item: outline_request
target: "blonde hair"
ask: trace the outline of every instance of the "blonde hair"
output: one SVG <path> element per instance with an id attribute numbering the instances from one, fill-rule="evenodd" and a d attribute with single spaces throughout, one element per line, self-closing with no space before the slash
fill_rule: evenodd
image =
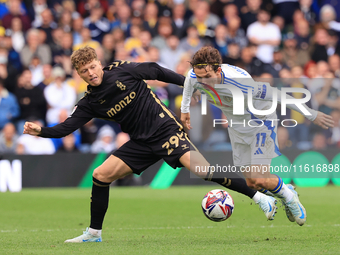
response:
<path id="1" fill-rule="evenodd" d="M 73 67 L 77 70 L 79 70 L 79 68 L 93 61 L 94 60 L 98 60 L 97 54 L 93 48 L 88 46 L 86 46 L 84 47 L 79 49 L 73 52 L 71 56 L 71 60 Z"/>

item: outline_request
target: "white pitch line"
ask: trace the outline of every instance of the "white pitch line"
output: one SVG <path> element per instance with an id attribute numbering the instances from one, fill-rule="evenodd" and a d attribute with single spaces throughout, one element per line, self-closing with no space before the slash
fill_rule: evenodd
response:
<path id="1" fill-rule="evenodd" d="M 120 231 L 141 230 L 173 230 L 194 229 L 208 229 L 217 228 L 213 226 L 180 226 L 178 227 L 151 227 L 129 228 L 112 228 L 112 230 Z M 16 229 L 12 230 L 0 230 L 0 233 L 4 233 L 25 232 L 49 232 L 71 230 L 78 231 L 82 231 L 85 229 L 39 229 L 21 230 Z M 278 228 L 293 227 L 297 226 L 295 224 L 287 225 L 282 225 L 276 226 L 272 224 L 271 225 L 265 226 L 245 226 L 242 228 Z M 322 227 L 340 227 L 340 224 L 334 224 L 332 225 L 325 225 Z M 226 225 L 228 226 L 223 226 L 223 228 L 234 228 L 237 226 L 230 225 Z M 313 227 L 313 225 L 307 225 L 307 224 L 303 226 L 306 227 Z M 315 226 L 318 227 L 320 226 Z M 222 227 L 217 227 L 220 228 Z"/>

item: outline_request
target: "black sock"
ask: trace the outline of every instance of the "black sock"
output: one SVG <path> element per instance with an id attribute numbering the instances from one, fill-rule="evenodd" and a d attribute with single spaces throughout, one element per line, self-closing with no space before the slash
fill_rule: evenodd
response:
<path id="1" fill-rule="evenodd" d="M 109 195 L 110 183 L 105 183 L 98 180 L 93 177 L 92 195 L 91 198 L 91 219 L 90 228 L 101 230 L 104 218 L 105 215 L 108 207 L 109 199 Z"/>
<path id="2" fill-rule="evenodd" d="M 233 179 L 227 178 L 213 178 L 213 174 L 209 172 L 206 177 L 205 180 L 211 181 L 219 184 L 226 188 L 230 189 L 245 195 L 249 197 L 249 198 L 253 198 L 253 197 L 257 191 L 254 190 L 248 187 L 245 179 L 241 178 L 231 178 Z"/>

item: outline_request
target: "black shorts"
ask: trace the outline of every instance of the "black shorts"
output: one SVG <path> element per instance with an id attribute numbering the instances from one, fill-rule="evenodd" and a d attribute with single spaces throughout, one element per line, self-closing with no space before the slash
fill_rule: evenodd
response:
<path id="1" fill-rule="evenodd" d="M 182 155 L 191 150 L 197 150 L 190 141 L 185 131 L 179 129 L 177 124 L 171 124 L 164 128 L 160 128 L 150 141 L 152 142 L 136 140 L 131 139 L 116 151 L 111 153 L 125 162 L 132 170 L 136 174 L 140 174 L 151 165 L 162 159 L 173 168 L 179 167 L 183 167 L 179 160 Z M 158 137 L 155 142 L 154 137 Z"/>

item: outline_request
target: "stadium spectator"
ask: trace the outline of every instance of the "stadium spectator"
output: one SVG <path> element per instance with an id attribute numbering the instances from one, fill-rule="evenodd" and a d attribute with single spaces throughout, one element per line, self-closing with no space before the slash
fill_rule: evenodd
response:
<path id="1" fill-rule="evenodd" d="M 158 31 L 158 35 L 155 36 L 152 40 L 151 44 L 161 50 L 167 47 L 166 44 L 166 40 L 173 34 L 173 30 L 170 19 L 166 17 L 163 17 L 159 19 L 157 31 Z"/>
<path id="2" fill-rule="evenodd" d="M 104 0 L 79 0 L 81 1 L 77 1 L 77 9 L 82 17 L 85 17 L 83 18 L 90 16 L 90 13 L 93 8 L 95 8 L 102 7 L 105 14 L 108 10 L 109 6 L 108 1 Z"/>
<path id="3" fill-rule="evenodd" d="M 124 31 L 125 36 L 128 37 L 130 36 L 131 18 L 131 11 L 128 5 L 125 4 L 125 5 L 120 6 L 118 10 L 117 8 L 117 17 L 111 24 L 111 30 L 117 29 L 118 28 Z"/>
<path id="4" fill-rule="evenodd" d="M 338 40 L 337 36 L 334 32 L 330 31 L 328 31 L 324 28 L 323 27 L 319 27 L 316 31 L 314 36 L 315 42 L 312 53 L 311 54 L 311 59 L 316 62 L 323 61 L 328 61 L 328 57 L 336 53 L 340 55 L 340 49 L 338 45 L 337 44 Z"/>
<path id="5" fill-rule="evenodd" d="M 102 43 L 102 47 L 104 52 L 104 57 L 106 65 L 107 64 L 114 61 L 115 42 L 113 34 L 109 33 L 109 34 L 104 35 Z"/>
<path id="6" fill-rule="evenodd" d="M 43 64 L 42 72 L 43 76 L 43 80 L 36 86 L 38 87 L 42 90 L 44 90 L 54 79 L 52 75 L 52 66 L 48 64 L 44 65 Z"/>
<path id="7" fill-rule="evenodd" d="M 246 71 L 255 76 L 260 76 L 264 71 L 264 64 L 261 60 L 256 57 L 254 52 L 251 48 L 251 46 L 250 46 L 243 48 L 241 51 L 241 61 L 242 59 L 241 65 Z"/>
<path id="8" fill-rule="evenodd" d="M 62 3 L 62 9 L 64 13 L 64 11 L 66 12 L 70 12 L 71 14 L 71 18 L 74 19 L 78 19 L 76 18 L 80 17 L 80 13 L 78 12 L 77 12 L 76 8 L 75 1 L 71 0 L 63 0 Z M 65 32 L 67 32 L 66 30 Z M 68 32 L 70 32 L 69 30 Z"/>
<path id="9" fill-rule="evenodd" d="M 190 22 L 196 26 L 198 30 L 199 36 L 202 38 L 208 38 L 210 39 L 214 37 L 214 30 L 219 23 L 220 23 L 220 19 L 217 15 L 210 13 L 210 7 L 208 2 L 202 0 L 198 0 L 196 4 L 195 8 L 194 8 L 192 17 L 190 18 Z"/>
<path id="10" fill-rule="evenodd" d="M 38 29 L 30 29 L 27 33 L 26 35 L 27 39 L 27 46 L 26 44 L 20 53 L 21 64 L 22 63 L 24 67 L 28 67 L 33 57 L 34 56 L 38 56 L 41 61 L 41 64 L 45 65 L 46 64 L 51 64 L 52 62 L 52 58 L 51 51 L 48 45 L 40 43 L 40 38 L 39 38 L 41 35 Z"/>
<path id="11" fill-rule="evenodd" d="M 13 18 L 11 24 L 11 28 L 7 30 L 12 40 L 12 46 L 15 51 L 19 53 L 23 48 L 25 44 L 25 38 L 24 33 L 22 29 L 22 22 L 18 17 L 14 17 L 16 18 Z"/>
<path id="12" fill-rule="evenodd" d="M 44 77 L 43 76 L 43 67 L 41 64 L 41 62 L 38 56 L 33 56 L 33 57 L 29 66 L 29 70 L 30 70 L 32 74 L 32 78 L 31 82 L 33 86 L 37 86 L 39 83 L 43 81 Z"/>
<path id="13" fill-rule="evenodd" d="M 158 8 L 156 4 L 151 2 L 148 2 L 145 7 L 144 12 L 144 20 L 143 25 L 144 29 L 145 29 L 150 32 L 150 33 L 154 38 L 158 33 L 157 29 L 158 27 Z"/>
<path id="14" fill-rule="evenodd" d="M 43 123 L 45 119 L 46 109 L 46 101 L 42 90 L 36 86 L 33 86 L 31 82 L 32 78 L 32 74 L 30 70 L 26 68 L 23 72 L 19 78 L 17 88 L 15 94 L 17 98 L 20 107 L 21 113 L 17 122 L 17 130 L 19 134 L 22 134 L 24 124 L 26 120 L 34 118 L 39 120 Z"/>
<path id="15" fill-rule="evenodd" d="M 234 17 L 229 18 L 229 21 L 227 25 L 227 32 L 228 30 L 227 38 L 227 42 L 228 44 L 233 43 L 239 44 L 240 50 L 248 45 L 248 41 L 246 35 L 244 31 L 240 26 L 241 25 L 241 21 L 239 17 L 236 16 Z"/>
<path id="16" fill-rule="evenodd" d="M 70 57 L 72 53 L 72 47 L 73 41 L 72 34 L 63 32 L 60 44 L 60 46 L 59 50 L 55 52 L 54 61 L 57 64 L 63 68 L 67 75 L 68 76 L 72 76 L 72 66 L 71 62 Z"/>
<path id="17" fill-rule="evenodd" d="M 15 85 L 16 77 L 18 73 L 21 70 L 17 70 L 11 63 L 9 63 L 8 55 L 9 53 L 7 49 L 5 48 L 0 48 L 0 78 L 2 81 L 5 87 L 8 91 L 13 92 L 14 90 Z"/>
<path id="18" fill-rule="evenodd" d="M 9 29 L 11 27 L 12 19 L 17 17 L 20 19 L 21 19 L 23 26 L 23 30 L 26 31 L 31 27 L 31 23 L 30 19 L 21 6 L 21 4 L 19 0 L 8 0 L 8 8 L 9 12 L 5 15 L 4 16 L 1 21 L 2 25 L 5 29 Z"/>
<path id="19" fill-rule="evenodd" d="M 279 78 L 279 72 L 283 69 L 289 69 L 289 67 L 284 63 L 282 51 L 278 48 L 276 48 L 274 49 L 273 58 L 273 62 L 264 66 L 264 71 L 269 73 L 275 78 Z"/>
<path id="20" fill-rule="evenodd" d="M 51 50 L 52 56 L 52 61 L 53 61 L 52 65 L 55 65 L 55 56 L 60 52 L 62 48 L 61 43 L 64 33 L 62 29 L 58 27 L 52 31 L 52 41 L 48 44 Z"/>
<path id="21" fill-rule="evenodd" d="M 213 45 L 220 53 L 222 57 L 226 57 L 228 53 L 227 37 L 228 33 L 226 26 L 222 24 L 220 24 L 216 26 L 215 31 L 215 36 L 213 40 Z"/>
<path id="22" fill-rule="evenodd" d="M 72 31 L 73 41 L 73 45 L 80 45 L 83 41 L 81 34 L 81 30 L 83 29 L 83 19 L 82 17 L 78 17 L 78 18 L 73 19 L 72 24 Z"/>
<path id="23" fill-rule="evenodd" d="M 77 152 L 79 151 L 75 143 L 75 137 L 73 133 L 72 133 L 68 135 L 62 138 L 61 137 L 62 143 L 61 147 L 57 150 L 57 153 L 66 153 Z"/>
<path id="24" fill-rule="evenodd" d="M 113 36 L 115 43 L 116 44 L 121 42 L 125 43 L 124 42 L 126 38 L 124 32 L 124 31 L 119 28 L 115 28 L 117 29 L 112 30 L 112 32 L 111 32 Z"/>
<path id="25" fill-rule="evenodd" d="M 43 30 L 47 36 L 45 41 L 43 42 L 49 45 L 51 45 L 53 41 L 52 34 L 54 30 L 58 28 L 58 24 L 54 21 L 54 18 L 51 10 L 49 9 L 45 9 L 41 14 L 42 22 L 41 26 L 38 27 L 38 29 Z"/>
<path id="26" fill-rule="evenodd" d="M 73 50 L 76 50 L 83 47 L 88 46 L 93 47 L 91 48 L 98 49 L 100 46 L 101 48 L 100 43 L 94 40 L 92 40 L 91 36 L 91 32 L 88 28 L 84 27 L 81 30 L 81 41 L 83 41 L 79 44 L 74 44 Z"/>
<path id="27" fill-rule="evenodd" d="M 329 56 L 328 61 L 329 66 L 330 68 L 330 72 L 331 70 L 336 78 L 340 78 L 340 56 L 336 54 L 335 54 L 331 56 Z"/>
<path id="28" fill-rule="evenodd" d="M 83 126 L 80 128 L 81 138 L 81 143 L 80 150 L 85 153 L 86 152 L 90 152 L 91 148 L 92 143 L 93 144 L 97 137 L 98 131 L 98 127 L 95 125 L 94 120 L 95 119 L 92 119 Z"/>
<path id="29" fill-rule="evenodd" d="M 308 23 L 306 20 L 302 20 L 295 25 L 295 34 L 294 38 L 296 39 L 297 43 L 297 47 L 300 49 L 305 50 L 309 49 L 310 45 L 311 37 L 310 28 Z"/>
<path id="30" fill-rule="evenodd" d="M 312 26 L 316 24 L 317 15 L 316 14 L 312 8 L 312 6 L 313 0 L 299 0 L 300 8 L 301 12 L 302 12 L 304 17 L 307 21 L 310 26 Z"/>
<path id="31" fill-rule="evenodd" d="M 273 0 L 275 16 L 276 15 L 283 17 L 285 20 L 285 24 L 290 24 L 292 21 L 292 17 L 295 11 L 299 9 L 299 0 Z"/>
<path id="32" fill-rule="evenodd" d="M 90 29 L 91 33 L 91 37 L 92 39 L 101 43 L 103 38 L 104 34 L 110 31 L 110 23 L 108 19 L 104 17 L 103 16 L 103 8 L 100 6 L 95 6 L 94 8 L 90 10 L 90 16 L 84 19 L 84 24 L 83 22 L 84 27 L 86 27 Z"/>
<path id="33" fill-rule="evenodd" d="M 27 8 L 27 12 L 29 17 L 32 22 L 32 26 L 38 28 L 36 27 L 40 27 L 42 24 L 42 20 L 41 13 L 46 9 L 48 9 L 48 6 L 46 0 L 32 0 L 33 3 L 30 7 L 28 4 Z"/>
<path id="34" fill-rule="evenodd" d="M 4 83 L 2 79 L 0 79 L 0 131 L 7 123 L 12 122 L 18 117 L 20 116 L 20 109 L 16 98 L 15 95 L 10 92 L 4 87 Z"/>
<path id="35" fill-rule="evenodd" d="M 236 5 L 234 4 L 228 4 L 223 7 L 223 8 L 218 11 L 221 12 L 223 11 L 224 12 L 220 14 L 222 15 L 219 15 L 216 13 L 219 17 L 222 17 L 223 15 L 222 22 L 224 25 L 228 25 L 230 21 L 230 19 L 237 17 L 239 17 L 238 9 Z"/>
<path id="36" fill-rule="evenodd" d="M 337 110 L 333 110 L 330 115 L 333 117 L 334 123 L 335 123 L 333 128 L 331 130 L 331 135 L 329 144 L 331 145 L 335 145 L 336 147 L 340 148 L 340 112 L 337 108 Z"/>
<path id="37" fill-rule="evenodd" d="M 241 53 L 239 44 L 233 42 L 228 45 L 228 52 L 227 56 L 222 57 L 223 63 L 227 63 L 232 65 L 236 65 L 236 66 L 240 65 L 241 61 L 240 54 Z"/>
<path id="38" fill-rule="evenodd" d="M 130 30 L 131 36 L 127 38 L 124 44 L 125 49 L 132 57 L 136 58 L 138 55 L 138 53 L 136 51 L 136 49 L 141 48 L 142 44 L 140 38 L 141 28 L 136 25 L 132 25 Z"/>
<path id="39" fill-rule="evenodd" d="M 16 132 L 15 125 L 12 123 L 7 123 L 3 128 L 1 132 L 0 133 L 0 155 L 5 154 L 14 154 L 16 150 L 17 144 L 18 136 Z"/>
<path id="40" fill-rule="evenodd" d="M 188 53 L 190 54 L 194 54 L 194 52 L 195 52 L 205 45 L 204 41 L 199 37 L 199 34 L 197 29 L 196 26 L 192 25 L 189 25 L 188 29 L 187 27 L 187 36 L 182 39 L 180 43 L 180 47 Z"/>
<path id="41" fill-rule="evenodd" d="M 158 48 L 153 46 L 149 47 L 147 54 L 148 54 L 148 60 L 146 61 L 155 62 L 161 66 L 167 68 L 168 68 L 165 63 L 160 60 L 160 52 Z"/>
<path id="42" fill-rule="evenodd" d="M 277 129 L 277 134 L 278 142 L 280 150 L 280 151 L 284 151 L 292 146 L 292 143 L 290 139 L 289 138 L 289 133 L 287 128 L 282 126 L 279 126 Z"/>
<path id="43" fill-rule="evenodd" d="M 48 127 L 52 127 L 58 124 L 63 122 L 69 117 L 70 113 L 71 112 L 65 109 L 63 109 L 59 111 L 58 122 L 49 124 Z M 80 147 L 81 137 L 79 130 L 77 130 L 72 133 L 74 145 L 76 148 Z M 63 145 L 64 143 L 62 138 L 51 138 L 55 148 L 55 150 L 59 150 Z"/>
<path id="44" fill-rule="evenodd" d="M 315 133 L 312 140 L 312 149 L 315 150 L 319 151 L 320 150 L 325 150 L 327 147 L 327 140 L 325 134 L 321 132 L 317 132 L 319 133 Z"/>
<path id="45" fill-rule="evenodd" d="M 318 110 L 327 114 L 330 114 L 333 109 L 340 109 L 340 84 L 338 79 L 334 79 L 334 74 L 330 72 L 328 72 L 323 76 L 324 78 L 323 86 L 316 91 L 315 94 L 315 99 L 317 102 L 319 106 Z"/>
<path id="46" fill-rule="evenodd" d="M 289 128 L 289 135 L 292 140 L 296 142 L 305 142 L 309 140 L 309 129 L 310 121 L 305 118 L 305 116 L 298 112 L 297 111 L 289 110 L 288 113 L 289 119 L 294 119 L 296 124 L 298 125 L 293 128 Z M 303 74 L 303 70 L 301 66 L 294 66 L 291 70 L 291 75 L 292 79 L 290 79 L 290 87 L 293 88 L 300 88 L 307 89 L 306 85 L 304 84 L 305 80 Z M 302 98 L 305 96 L 301 93 L 296 93 L 294 92 L 290 95 L 295 98 Z M 311 106 L 310 102 L 306 102 L 307 106 Z M 292 125 L 294 125 L 293 122 Z"/>
<path id="47" fill-rule="evenodd" d="M 98 135 L 96 140 L 91 146 L 91 152 L 93 153 L 97 153 L 104 152 L 109 153 L 113 151 L 116 147 L 115 141 L 116 135 L 114 131 L 109 125 L 104 125 L 106 126 L 101 127 L 99 131 L 98 130 Z"/>
<path id="48" fill-rule="evenodd" d="M 297 41 L 293 34 L 287 34 L 287 36 L 284 40 L 283 44 L 284 46 L 282 51 L 283 57 L 283 61 L 290 69 L 294 66 L 303 66 L 310 60 L 310 56 L 308 50 L 300 49 L 298 48 Z"/>
<path id="49" fill-rule="evenodd" d="M 186 11 L 185 6 L 183 3 L 174 5 L 172 11 L 172 26 L 174 29 L 174 33 L 180 40 L 186 36 L 186 32 L 189 25 L 190 25 L 188 20 L 186 18 L 185 20 L 185 15 Z"/>
<path id="50" fill-rule="evenodd" d="M 59 122 L 59 117 L 60 113 L 63 109 L 71 111 L 75 103 L 76 99 L 76 93 L 75 89 L 68 85 L 65 80 L 65 76 L 66 76 L 65 72 L 62 68 L 57 66 L 52 69 L 52 74 L 55 80 L 44 89 L 44 95 L 48 104 L 48 109 L 46 115 L 46 120 L 48 125 Z"/>
<path id="51" fill-rule="evenodd" d="M 160 52 L 160 61 L 164 63 L 170 69 L 174 71 L 175 70 L 177 65 L 181 58 L 181 57 L 185 52 L 181 46 L 180 47 L 180 42 L 177 36 L 173 35 L 170 35 L 166 40 L 166 48 L 161 49 Z"/>
<path id="52" fill-rule="evenodd" d="M 68 33 L 72 31 L 72 15 L 71 11 L 65 10 L 63 10 L 62 14 L 61 12 L 61 17 L 59 19 L 58 23 L 58 27 L 62 29 L 64 32 Z M 65 1 L 68 2 L 70 1 Z"/>
<path id="53" fill-rule="evenodd" d="M 241 10 L 241 15 L 240 15 L 242 27 L 247 33 L 247 27 L 248 29 L 249 25 L 257 21 L 257 16 L 260 10 L 260 8 L 262 4 L 262 0 L 246 0 L 246 6 L 242 7 Z"/>
<path id="54" fill-rule="evenodd" d="M 247 36 L 250 42 L 258 46 L 256 55 L 258 59 L 265 63 L 271 63 L 273 60 L 273 56 L 274 48 L 280 44 L 281 36 L 280 30 L 279 30 L 278 26 L 270 22 L 269 23 L 270 17 L 270 13 L 265 9 L 261 9 L 258 14 L 257 18 L 257 22 L 251 24 L 248 28 L 247 32 Z"/>
<path id="55" fill-rule="evenodd" d="M 35 136 L 31 136 L 26 134 L 22 134 L 18 139 L 17 143 L 18 143 L 16 150 L 16 153 L 20 155 L 46 155 L 53 154 L 55 153 L 55 149 L 53 143 L 50 139 L 45 139 L 41 137 Z M 32 122 L 38 125 L 43 126 L 42 122 L 41 122 L 37 120 L 33 120 Z"/>

